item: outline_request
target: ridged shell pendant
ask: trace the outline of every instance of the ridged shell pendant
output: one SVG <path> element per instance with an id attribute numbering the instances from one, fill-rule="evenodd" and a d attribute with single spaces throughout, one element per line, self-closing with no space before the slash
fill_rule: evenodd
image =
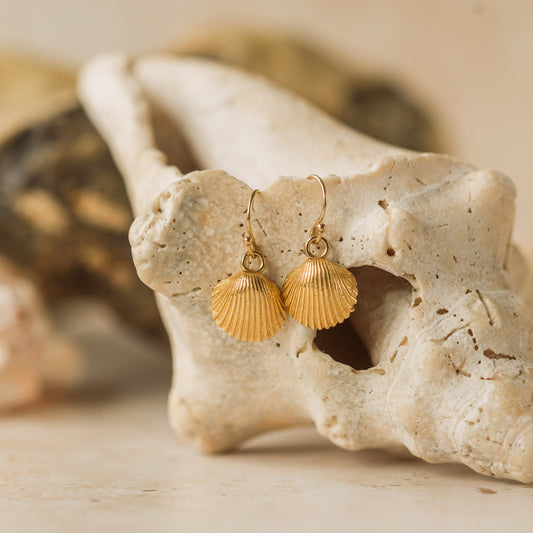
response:
<path id="1" fill-rule="evenodd" d="M 220 328 L 230 336 L 240 340 L 251 342 L 261 342 L 274 335 L 279 331 L 286 317 L 280 291 L 276 284 L 259 272 L 242 271 L 219 282 L 212 291 L 212 314 L 215 321 Z"/>
<path id="2" fill-rule="evenodd" d="M 310 257 L 300 266 L 289 273 L 283 285 L 282 292 L 283 298 L 288 311 L 297 321 L 306 326 L 316 329 L 328 329 L 345 320 L 353 310 L 357 300 L 358 293 L 356 279 L 350 271 L 324 257 Z"/>

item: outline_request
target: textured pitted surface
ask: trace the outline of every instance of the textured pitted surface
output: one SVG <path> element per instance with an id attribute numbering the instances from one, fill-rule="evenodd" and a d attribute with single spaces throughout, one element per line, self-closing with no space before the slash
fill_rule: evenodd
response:
<path id="1" fill-rule="evenodd" d="M 510 244 L 515 189 L 510 181 L 499 173 L 478 169 L 447 156 L 410 152 L 373 141 L 333 121 L 303 101 L 261 79 L 207 62 L 153 56 L 139 59 L 130 68 L 124 57 L 107 55 L 86 66 L 81 79 L 81 95 L 88 112 L 106 138 L 125 177 L 137 217 L 129 234 L 140 279 L 155 290 L 174 351 L 175 374 L 168 406 L 173 426 L 184 438 L 203 450 L 228 450 L 252 435 L 274 428 L 313 421 L 320 432 L 345 449 L 404 447 L 429 462 L 462 462 L 480 473 L 525 481 L 533 481 L 532 318 L 519 294 L 525 281 L 522 258 Z M 236 271 L 241 243 L 242 210 L 253 186 L 263 190 L 254 215 L 262 230 L 268 277 L 280 285 L 290 270 L 302 263 L 306 232 L 316 215 L 316 189 L 303 178 L 312 171 L 324 176 L 328 192 L 327 228 L 334 262 L 357 271 L 361 295 L 351 320 L 369 352 L 373 367 L 359 371 L 338 362 L 312 344 L 316 332 L 288 319 L 276 337 L 254 345 L 228 338 L 213 322 L 209 307 L 210 291 L 218 280 Z M 183 176 L 157 151 L 148 112 L 152 103 L 179 124 L 202 168 L 225 169 L 196 171 Z"/>

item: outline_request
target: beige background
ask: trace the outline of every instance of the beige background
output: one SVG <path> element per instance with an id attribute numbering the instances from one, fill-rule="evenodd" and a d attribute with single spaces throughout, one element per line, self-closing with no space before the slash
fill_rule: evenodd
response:
<path id="1" fill-rule="evenodd" d="M 477 165 L 502 170 L 515 180 L 519 188 L 517 238 L 526 245 L 530 239 L 530 205 L 533 200 L 532 172 L 529 160 L 533 136 L 533 8 L 531 0 L 246 0 L 86 0 L 0 0 L 0 46 L 49 57 L 75 66 L 96 53 L 112 49 L 140 51 L 161 46 L 196 25 L 216 21 L 290 30 L 342 56 L 354 64 L 362 64 L 402 82 L 433 109 L 446 134 L 448 151 Z"/>
<path id="2" fill-rule="evenodd" d="M 414 459 L 400 459 L 377 452 L 351 454 L 335 448 L 308 429 L 270 435 L 252 442 L 243 453 L 214 457 L 199 456 L 176 443 L 166 420 L 165 402 L 170 376 L 169 360 L 162 350 L 122 330 L 101 308 L 63 312 L 62 329 L 83 346 L 90 370 L 83 388 L 67 398 L 48 399 L 47 403 L 0 419 L 0 532 L 187 531 L 338 531 L 533 531 L 533 490 L 528 486 L 488 479 L 459 466 L 425 464 Z M 533 2 L 529 0 L 339 0 L 247 1 L 123 0 L 0 0 L 0 47 L 42 56 L 75 66 L 98 52 L 120 48 L 136 52 L 164 45 L 193 25 L 222 20 L 290 30 L 344 57 L 349 62 L 362 65 L 402 82 L 433 109 L 445 132 L 449 151 L 478 165 L 503 170 L 515 180 L 519 189 L 517 237 L 527 246 L 531 241 L 531 158 L 533 131 Z"/>

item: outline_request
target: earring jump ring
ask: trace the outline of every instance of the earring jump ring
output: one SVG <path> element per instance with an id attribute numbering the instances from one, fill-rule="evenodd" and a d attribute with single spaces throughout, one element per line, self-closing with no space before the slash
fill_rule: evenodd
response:
<path id="1" fill-rule="evenodd" d="M 248 273 L 262 273 L 265 268 L 265 259 L 262 253 L 256 250 L 252 252 L 245 252 L 242 257 L 241 261 L 241 265 L 243 270 Z M 256 268 L 251 268 L 247 261 L 254 259 L 258 257 L 260 260 L 260 265 Z"/>
<path id="2" fill-rule="evenodd" d="M 306 241 L 304 250 L 306 254 L 309 258 L 323 258 L 327 256 L 330 250 L 330 246 L 329 241 L 319 236 L 312 236 Z M 310 247 L 313 245 L 317 246 L 321 243 L 325 244 L 324 245 L 324 249 L 319 256 L 312 252 Z"/>

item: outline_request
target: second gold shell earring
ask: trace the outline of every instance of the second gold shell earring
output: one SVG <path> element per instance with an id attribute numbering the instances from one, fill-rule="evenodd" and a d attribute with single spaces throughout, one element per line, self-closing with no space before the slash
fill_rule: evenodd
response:
<path id="1" fill-rule="evenodd" d="M 353 310 L 357 300 L 358 291 L 355 277 L 349 270 L 326 259 L 330 249 L 329 243 L 322 235 L 326 227 L 322 222 L 326 212 L 327 202 L 325 185 L 320 177 L 314 174 L 306 179 L 316 179 L 321 187 L 323 199 L 323 207 L 320 215 L 313 227 L 309 238 L 305 244 L 304 250 L 308 258 L 301 266 L 294 269 L 287 276 L 282 289 L 282 295 L 288 311 L 297 321 L 306 326 L 316 329 L 327 329 L 345 320 Z M 316 255 L 312 252 L 311 246 L 322 247 L 321 251 Z"/>
<path id="2" fill-rule="evenodd" d="M 211 299 L 212 316 L 217 324 L 225 333 L 239 340 L 251 342 L 260 342 L 276 334 L 285 320 L 286 312 L 283 305 L 279 288 L 275 283 L 264 276 L 265 258 L 257 248 L 251 225 L 251 213 L 255 196 L 258 191 L 254 190 L 251 195 L 246 212 L 246 219 L 247 231 L 242 237 L 247 250 L 242 257 L 241 262 L 242 271 L 219 282 L 213 289 Z"/>

